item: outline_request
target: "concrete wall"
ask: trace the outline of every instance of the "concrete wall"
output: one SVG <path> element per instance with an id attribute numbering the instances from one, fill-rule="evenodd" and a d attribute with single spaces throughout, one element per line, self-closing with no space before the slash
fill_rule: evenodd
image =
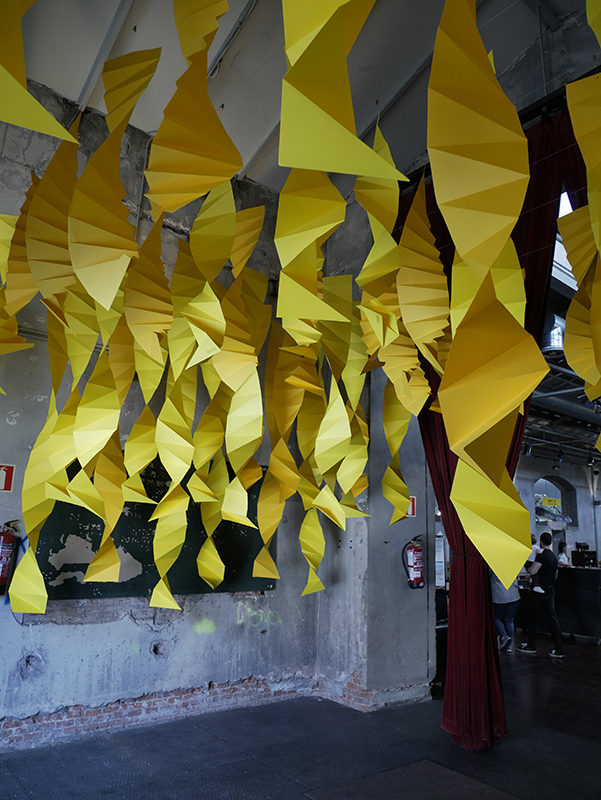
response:
<path id="1" fill-rule="evenodd" d="M 369 472 L 373 488 L 359 499 L 370 518 L 350 520 L 345 533 L 325 521 L 326 555 L 319 573 L 327 589 L 319 594 L 302 597 L 308 569 L 297 540 L 303 511 L 299 500 L 289 500 L 278 534 L 278 562 L 281 578 L 274 592 L 231 594 L 220 593 L 178 597 L 182 611 L 150 609 L 145 598 L 50 601 L 46 615 L 13 615 L 6 598 L 0 598 L 0 718 L 62 719 L 61 708 L 104 707 L 131 699 L 199 687 L 210 697 L 215 688 L 260 679 L 274 696 L 287 692 L 315 692 L 365 708 L 401 699 L 426 696 L 434 672 L 433 553 L 433 501 L 417 426 L 412 424 L 401 452 L 401 465 L 412 495 L 417 495 L 417 518 L 388 526 L 392 509 L 382 496 L 380 482 L 388 461 L 381 420 L 383 375 L 368 375 L 364 404 L 373 416 Z M 20 329 L 34 347 L 0 359 L 0 385 L 8 393 L 0 398 L 0 425 L 3 429 L 0 461 L 16 466 L 15 491 L 0 496 L 0 521 L 21 518 L 20 489 L 30 450 L 45 420 L 50 394 L 44 307 L 35 299 L 19 315 Z M 0 213 L 17 213 L 30 182 L 30 167 L 41 176 L 57 144 L 41 135 L 0 125 Z M 279 266 L 273 240 L 278 196 L 251 181 L 233 182 L 238 208 L 267 204 L 266 225 L 250 265 L 270 276 L 269 299 L 276 295 Z M 327 274 L 357 270 L 372 244 L 365 213 L 352 201 L 346 222 L 328 247 Z M 145 203 L 139 208 L 148 138 L 130 127 L 123 144 L 121 174 L 126 190 L 125 201 L 143 239 L 151 224 Z M 402 544 L 418 533 L 423 536 L 432 575 L 428 590 L 409 590 L 400 560 Z M 200 206 L 199 200 L 167 218 L 163 231 L 163 254 L 167 275 L 174 265 L 178 237 L 187 235 Z M 101 115 L 86 114 L 82 122 L 81 165 L 107 134 Z M 133 387 L 123 407 L 121 434 L 125 435 L 141 409 L 141 393 Z M 70 122 L 75 109 L 41 89 L 38 94 L 62 110 L 62 122 Z M 245 703 L 256 701 L 247 691 Z"/>
<path id="2" fill-rule="evenodd" d="M 593 468 L 562 463 L 557 470 L 553 470 L 553 462 L 547 459 L 523 455 L 518 464 L 515 483 L 521 498 L 530 512 L 532 533 L 538 537 L 543 530 L 564 531 L 569 550 L 573 549 L 575 541 L 589 543 L 590 549 L 596 549 L 599 554 L 601 545 L 599 507 L 593 504 L 599 495 L 599 475 L 595 475 Z M 577 517 L 572 523 L 551 522 L 547 523 L 536 523 L 534 512 L 534 485 L 542 477 L 559 486 L 564 482 L 572 486 L 576 493 Z"/>

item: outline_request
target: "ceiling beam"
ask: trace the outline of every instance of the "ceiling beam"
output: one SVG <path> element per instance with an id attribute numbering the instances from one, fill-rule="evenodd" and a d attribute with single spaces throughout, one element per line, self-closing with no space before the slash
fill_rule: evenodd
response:
<path id="1" fill-rule="evenodd" d="M 358 137 L 363 140 L 375 127 L 377 121 L 382 119 L 403 96 L 408 90 L 419 76 L 431 65 L 434 52 L 434 47 L 431 50 L 409 77 L 399 86 L 391 99 L 385 103 L 383 107 L 378 109 L 372 120 L 358 133 Z M 477 0 L 476 5 L 477 10 L 483 5 L 486 0 Z"/>
<path id="2" fill-rule="evenodd" d="M 84 109 L 102 73 L 106 59 L 108 58 L 133 4 L 133 0 L 120 0 L 119 4 L 111 22 L 108 27 L 103 41 L 100 47 L 77 100 L 80 110 Z"/>
<path id="3" fill-rule="evenodd" d="M 560 24 L 559 18 L 547 0 L 522 0 L 534 11 L 539 14 L 544 21 L 552 30 L 556 30 Z"/>

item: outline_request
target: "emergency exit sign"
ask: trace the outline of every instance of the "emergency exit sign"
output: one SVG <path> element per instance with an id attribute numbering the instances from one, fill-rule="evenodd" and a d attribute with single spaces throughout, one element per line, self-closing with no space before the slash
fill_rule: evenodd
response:
<path id="1" fill-rule="evenodd" d="M 408 517 L 415 517 L 416 515 L 416 497 L 412 496 L 410 496 L 410 503 L 409 508 L 406 515 Z"/>
<path id="2" fill-rule="evenodd" d="M 12 491 L 15 467 L 12 465 L 0 465 L 0 491 L 8 492 Z"/>

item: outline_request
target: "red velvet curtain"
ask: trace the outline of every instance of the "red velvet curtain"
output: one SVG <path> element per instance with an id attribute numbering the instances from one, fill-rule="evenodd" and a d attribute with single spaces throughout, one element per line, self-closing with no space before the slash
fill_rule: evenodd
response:
<path id="1" fill-rule="evenodd" d="M 496 740 L 507 736 L 499 661 L 496 643 L 488 567 L 466 536 L 450 500 L 450 495 L 457 459 L 449 449 L 442 416 L 425 408 L 419 416 L 421 434 L 436 497 L 448 541 L 453 554 L 449 598 L 449 618 L 447 668 L 442 727 L 451 733 L 453 742 L 471 750 L 481 750 L 492 746 Z M 558 209 L 562 178 L 574 206 L 586 202 L 586 175 L 567 112 L 563 112 L 554 120 L 546 120 L 528 131 L 531 176 L 522 214 L 512 235 L 524 270 L 527 301 L 526 328 L 539 341 L 542 333 L 552 266 Z M 450 274 L 454 248 L 430 186 L 427 193 L 429 219 L 446 272 Z M 506 463 L 512 477 L 517 466 L 527 413 L 526 407 L 526 416 L 519 419 Z M 396 232 L 400 233 L 409 205 L 407 198 L 402 198 Z M 440 379 L 429 365 L 424 365 L 434 396 Z"/>

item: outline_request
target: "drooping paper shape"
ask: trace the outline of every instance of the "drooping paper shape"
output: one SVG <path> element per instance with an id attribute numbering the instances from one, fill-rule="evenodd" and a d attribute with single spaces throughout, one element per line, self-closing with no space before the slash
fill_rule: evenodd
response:
<path id="1" fill-rule="evenodd" d="M 315 459 L 322 475 L 327 473 L 347 455 L 351 438 L 351 430 L 348 415 L 336 381 L 333 377 L 330 384 L 330 395 L 327 408 L 319 427 L 315 444 Z"/>
<path id="2" fill-rule="evenodd" d="M 114 379 L 120 406 L 124 403 L 135 375 L 135 364 L 134 339 L 123 315 L 119 321 L 110 339 L 109 350 L 109 365 Z"/>
<path id="3" fill-rule="evenodd" d="M 155 437 L 159 456 L 163 465 L 169 474 L 174 484 L 179 484 L 187 473 L 192 463 L 194 452 L 194 446 L 192 442 L 191 423 L 186 413 L 182 388 L 183 380 L 179 379 L 168 394 L 157 420 Z"/>
<path id="4" fill-rule="evenodd" d="M 327 276 L 323 280 L 323 299 L 325 303 L 346 318 L 346 322 L 339 322 L 324 320 L 316 324 L 322 334 L 321 344 L 336 380 L 340 380 L 348 360 L 352 328 L 353 304 L 353 280 L 352 275 Z"/>
<path id="5" fill-rule="evenodd" d="M 571 302 L 566 315 L 566 323 L 564 339 L 564 353 L 569 366 L 588 384 L 595 386 L 601 381 L 601 321 L 599 314 L 601 267 L 600 256 L 596 255 Z M 596 313 L 593 315 L 593 301 L 597 300 Z"/>
<path id="6" fill-rule="evenodd" d="M 398 214 L 399 187 L 398 180 L 392 179 L 359 176 L 356 181 L 354 187 L 355 198 L 371 216 L 378 220 L 388 233 L 392 233 Z M 391 155 L 389 147 L 381 132 L 379 124 L 376 124 L 373 149 L 379 155 L 394 167 L 394 162 Z"/>
<path id="7" fill-rule="evenodd" d="M 321 490 L 317 496 L 313 501 L 313 506 L 321 511 L 326 516 L 330 519 L 339 527 L 344 530 L 346 529 L 346 515 L 344 507 L 341 505 L 328 485 L 325 483 Z"/>
<path id="8" fill-rule="evenodd" d="M 300 480 L 295 462 L 284 440 L 280 439 L 272 449 L 268 470 L 265 476 L 259 495 L 257 512 L 259 528 L 264 545 L 256 559 L 253 568 L 253 577 L 279 578 L 279 574 L 269 551 L 269 546 L 283 515 L 286 500 L 290 498 L 297 490 Z"/>
<path id="9" fill-rule="evenodd" d="M 8 315 L 13 315 L 17 313 L 37 294 L 38 289 L 30 270 L 27 256 L 26 241 L 26 234 L 27 216 L 32 200 L 40 180 L 32 171 L 32 183 L 27 192 L 25 200 L 21 207 L 20 214 L 15 225 L 15 230 L 11 242 L 6 269 L 5 310 Z"/>
<path id="10" fill-rule="evenodd" d="M 10 248 L 16 224 L 19 216 L 7 214 L 0 214 L 0 280 L 3 284 L 6 280 L 6 277 L 8 265 L 7 265 Z"/>
<path id="11" fill-rule="evenodd" d="M 598 252 L 591 224 L 591 220 L 588 206 L 584 206 L 558 219 L 557 223 L 574 277 L 580 286 Z"/>
<path id="12" fill-rule="evenodd" d="M 394 456 L 398 451 L 407 432 L 409 424 L 411 418 L 411 414 L 399 400 L 395 391 L 394 386 L 391 382 L 387 382 L 384 390 L 383 403 L 383 423 L 385 436 L 391 455 Z"/>
<path id="13" fill-rule="evenodd" d="M 218 28 L 218 20 L 228 9 L 227 0 L 173 0 L 175 22 L 183 55 L 189 61 L 190 56 L 203 50 L 208 50 Z"/>
<path id="14" fill-rule="evenodd" d="M 5 290 L 2 286 L 0 289 L 0 356 L 33 347 L 33 343 L 27 343 L 25 339 L 18 334 L 18 325 L 16 315 L 9 316 L 6 312 L 4 307 L 5 303 Z"/>
<path id="15" fill-rule="evenodd" d="M 396 452 L 382 479 L 382 492 L 384 496 L 392 505 L 394 509 L 391 517 L 390 524 L 391 525 L 405 517 L 410 506 L 410 502 L 409 490 L 403 479 L 400 467 L 399 455 Z"/>
<path id="16" fill-rule="evenodd" d="M 309 574 L 307 582 L 302 594 L 307 595 L 325 589 L 316 572 L 322 560 L 325 552 L 325 541 L 322 529 L 315 509 L 310 509 L 306 514 L 302 524 L 299 536 L 302 551 L 309 565 Z"/>
<path id="17" fill-rule="evenodd" d="M 530 516 L 506 471 L 500 487 L 491 482 L 460 460 L 457 466 L 451 494 L 452 501 L 467 535 L 505 586 L 509 588 L 528 556 L 530 549 Z"/>
<path id="18" fill-rule="evenodd" d="M 74 189 L 78 179 L 78 148 L 76 143 L 63 142 L 54 155 L 44 173 L 31 200 L 26 223 L 26 238 L 27 256 L 32 276 L 44 298 L 50 298 L 61 294 L 76 281 L 69 251 L 68 230 L 68 213 Z M 77 122 L 71 130 L 76 134 Z"/>
<path id="19" fill-rule="evenodd" d="M 190 235 L 190 250 L 198 268 L 204 279 L 211 282 L 216 278 L 230 256 L 235 236 L 236 222 L 235 204 L 231 182 L 227 181 L 209 193 L 202 206 L 193 225 Z"/>
<path id="20" fill-rule="evenodd" d="M 260 383 L 257 371 L 252 373 L 232 398 L 225 431 L 225 442 L 229 460 L 234 470 L 237 474 L 257 450 L 263 434 L 263 403 Z"/>
<path id="21" fill-rule="evenodd" d="M 158 520 L 153 541 L 153 555 L 159 573 L 160 579 L 153 591 L 150 602 L 150 607 L 181 608 L 172 597 L 167 577 L 167 572 L 175 562 L 180 553 L 185 539 L 187 527 L 187 517 L 186 513 L 189 502 L 189 496 L 180 485 L 172 484 L 167 493 L 162 499 L 155 509 L 149 520 Z"/>
<path id="22" fill-rule="evenodd" d="M 232 178 L 242 167 L 241 157 L 226 132 L 212 104 L 207 91 L 207 59 L 205 50 L 189 57 L 190 67 L 177 82 L 177 89 L 164 111 L 164 117 L 153 140 L 148 168 L 145 173 L 150 189 L 147 195 L 150 201 L 168 212 L 172 212 Z"/>
<path id="23" fill-rule="evenodd" d="M 397 275 L 396 284 L 403 322 L 409 334 L 424 357 L 441 373 L 442 370 L 437 357 L 437 340 L 441 338 L 448 323 L 449 315 L 449 295 L 446 276 L 443 271 L 434 237 L 430 229 L 426 205 L 425 184 L 422 176 L 401 234 L 399 245 L 400 268 Z"/>
<path id="24" fill-rule="evenodd" d="M 127 122 L 125 118 L 91 156 L 75 188 L 69 211 L 69 249 L 75 273 L 90 296 L 106 309 L 110 308 L 132 257 L 137 256 L 137 244 L 135 240 L 135 227 L 128 222 L 129 211 L 122 201 L 125 191 L 119 176 L 121 141 Z"/>
<path id="25" fill-rule="evenodd" d="M 167 335 L 169 348 L 169 353 L 173 375 L 177 379 L 187 364 L 196 346 L 196 339 L 189 321 L 182 315 L 191 301 L 197 300 L 204 287 L 204 282 L 192 257 L 189 244 L 180 239 L 178 256 L 171 280 L 171 291 L 173 306 L 173 320 Z"/>
<path id="26" fill-rule="evenodd" d="M 197 559 L 198 575 L 213 589 L 222 582 L 225 574 L 225 567 L 219 555 L 212 537 L 221 519 L 221 507 L 226 490 L 230 482 L 229 479 L 227 465 L 221 451 L 218 451 L 207 477 L 207 483 L 213 494 L 218 498 L 217 502 L 201 504 L 201 514 L 207 537 L 200 550 Z"/>
<path id="27" fill-rule="evenodd" d="M 23 480 L 22 503 L 23 522 L 29 539 L 29 548 L 14 572 L 9 589 L 12 610 L 17 613 L 46 613 L 47 594 L 44 583 L 35 555 L 41 528 L 53 509 L 56 501 L 46 497 L 45 483 L 55 472 L 49 459 L 52 452 L 51 435 L 57 420 L 57 415 L 54 392 L 52 391 L 47 419 L 32 449 Z"/>
<path id="28" fill-rule="evenodd" d="M 91 459 L 101 451 L 117 428 L 121 406 L 110 367 L 107 353 L 103 350 L 100 354 L 90 378 L 87 383 L 78 408 L 74 432 L 74 438 L 77 457 L 81 465 L 85 467 Z"/>
<path id="29" fill-rule="evenodd" d="M 529 179 L 528 146 L 515 108 L 500 87 L 477 29 L 475 0 L 447 0 L 438 29 L 431 70 L 428 95 L 428 149 L 437 201 L 458 251 L 466 263 L 489 268 L 499 255 L 520 213 Z"/>
<path id="30" fill-rule="evenodd" d="M 362 429 L 362 422 L 358 413 L 352 415 L 350 422 L 351 433 L 351 437 L 347 453 L 339 467 L 336 473 L 336 478 L 342 490 L 344 495 L 348 495 L 361 477 L 367 463 L 368 453 L 369 436 Z"/>
<path id="31" fill-rule="evenodd" d="M 254 528 L 258 527 L 248 518 L 248 495 L 238 476 L 231 481 L 225 491 L 221 509 L 222 519 L 229 520 L 245 526 Z"/>
<path id="32" fill-rule="evenodd" d="M 596 74 L 566 85 L 566 94 L 570 116 L 578 145 L 580 149 L 588 171 L 596 188 L 601 187 L 601 157 L 598 146 L 601 130 L 601 79 Z"/>
<path id="33" fill-rule="evenodd" d="M 232 273 L 236 279 L 246 264 L 256 245 L 262 230 L 265 214 L 265 206 L 259 206 L 246 209 L 236 212 L 235 237 L 230 257 L 232 265 Z"/>
<path id="34" fill-rule="evenodd" d="M 487 276 L 466 315 L 456 331 L 438 396 L 451 449 L 477 469 L 478 465 L 468 455 L 469 445 L 520 405 L 536 387 L 548 371 L 548 367 L 534 340 L 496 298 L 491 276 Z"/>
<path id="35" fill-rule="evenodd" d="M 125 119 L 129 120 L 138 99 L 147 87 L 155 72 L 161 53 L 161 48 L 137 51 L 106 61 L 103 69 L 102 76 L 105 89 L 104 98 L 108 113 L 106 117 L 106 122 L 110 132 L 114 131 Z"/>
<path id="36" fill-rule="evenodd" d="M 135 475 L 147 467 L 154 459 L 158 453 L 155 439 L 156 433 L 156 420 L 150 409 L 146 405 L 135 423 L 125 444 L 124 453 L 124 464 L 129 475 Z"/>
<path id="37" fill-rule="evenodd" d="M 21 23 L 21 17 L 28 8 L 17 2 L 4 2 L 2 6 L 2 24 L 0 28 L 0 121 L 70 141 L 75 141 L 69 132 L 65 130 L 51 114 L 28 92 L 26 80 Z"/>
<path id="38" fill-rule="evenodd" d="M 162 362 L 160 338 L 171 326 L 173 318 L 173 307 L 167 279 L 165 275 L 161 258 L 161 238 L 162 216 L 151 230 L 139 251 L 139 258 L 132 261 L 128 270 L 124 291 L 124 312 L 127 323 L 138 345 L 157 363 Z"/>
<path id="39" fill-rule="evenodd" d="M 346 203 L 324 173 L 301 170 L 292 170 L 280 195 L 275 241 L 282 266 L 278 296 L 277 316 L 286 318 L 334 320 L 344 322 L 345 318 L 318 298 L 318 271 L 321 265 L 321 258 L 318 250 L 326 239 L 344 220 Z"/>
<path id="40" fill-rule="evenodd" d="M 62 318 L 66 326 L 65 331 L 67 350 L 73 375 L 74 384 L 78 383 L 86 368 L 98 339 L 99 326 L 94 302 L 78 280 L 75 285 L 68 289 L 63 303 L 64 311 Z M 55 310 L 52 304 L 46 304 L 53 314 Z"/>
<path id="41" fill-rule="evenodd" d="M 404 176 L 376 152 L 357 138 L 346 58 L 375 0 L 356 0 L 352 2 L 314 5 L 301 11 L 294 0 L 283 0 L 285 47 L 289 69 L 283 80 L 279 153 L 279 162 L 282 166 L 403 180 Z"/>
<path id="42" fill-rule="evenodd" d="M 47 602 L 47 593 L 42 575 L 34 556 L 34 550 L 31 545 L 15 569 L 9 588 L 9 593 L 11 608 L 14 613 L 45 613 Z"/>

